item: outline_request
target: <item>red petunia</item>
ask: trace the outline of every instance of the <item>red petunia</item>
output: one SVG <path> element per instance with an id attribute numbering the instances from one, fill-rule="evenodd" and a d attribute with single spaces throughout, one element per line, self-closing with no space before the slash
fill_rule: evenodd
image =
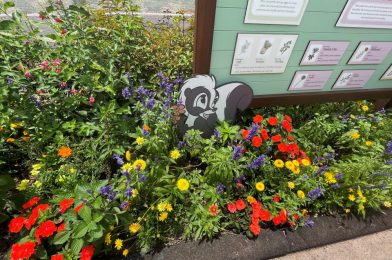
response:
<path id="1" fill-rule="evenodd" d="M 286 120 L 291 123 L 292 123 L 292 118 L 290 116 L 286 115 L 284 116 L 285 120 Z"/>
<path id="2" fill-rule="evenodd" d="M 249 227 L 250 231 L 254 234 L 253 235 L 257 236 L 261 233 L 261 229 L 259 225 L 257 224 L 251 224 Z"/>
<path id="3" fill-rule="evenodd" d="M 278 149 L 281 153 L 285 153 L 288 152 L 288 148 L 287 144 L 283 143 L 281 143 L 278 145 Z"/>
<path id="4" fill-rule="evenodd" d="M 57 228 L 54 222 L 50 220 L 48 220 L 44 222 L 36 229 L 35 234 L 36 239 L 39 245 L 40 243 L 41 245 L 41 237 L 45 238 L 51 236 L 56 232 Z"/>
<path id="5" fill-rule="evenodd" d="M 218 214 L 218 210 L 219 210 L 217 205 L 215 204 L 214 204 L 209 207 L 209 211 L 212 216 L 217 216 Z"/>
<path id="6" fill-rule="evenodd" d="M 25 210 L 30 208 L 37 204 L 40 200 L 40 198 L 39 197 L 35 197 L 31 199 L 22 205 L 22 208 Z"/>
<path id="7" fill-rule="evenodd" d="M 275 195 L 273 198 L 273 201 L 277 203 L 280 202 L 280 199 L 279 195 Z"/>
<path id="8" fill-rule="evenodd" d="M 267 130 L 263 129 L 261 132 L 261 134 L 264 140 L 268 140 L 269 137 L 268 132 Z"/>
<path id="9" fill-rule="evenodd" d="M 286 223 L 288 218 L 288 214 L 287 210 L 283 210 L 283 208 L 280 212 L 279 216 L 281 221 L 281 224 L 285 224 Z"/>
<path id="10" fill-rule="evenodd" d="M 35 252 L 35 243 L 31 241 L 28 241 L 22 244 L 17 244 L 12 245 L 11 254 L 11 260 L 29 259 Z"/>
<path id="11" fill-rule="evenodd" d="M 244 200 L 240 199 L 239 199 L 235 202 L 236 208 L 236 209 L 240 211 L 245 209 L 246 208 L 246 204 Z"/>
<path id="12" fill-rule="evenodd" d="M 91 245 L 87 246 L 82 249 L 80 254 L 81 256 L 80 255 L 80 260 L 90 260 L 94 254 L 94 247 L 92 243 Z"/>
<path id="13" fill-rule="evenodd" d="M 293 128 L 292 127 L 291 123 L 289 121 L 285 120 L 283 120 L 282 123 L 282 128 L 284 129 L 289 133 L 291 132 Z"/>
<path id="14" fill-rule="evenodd" d="M 243 129 L 242 132 L 242 137 L 245 139 L 247 139 L 249 132 L 249 130 Z"/>
<path id="15" fill-rule="evenodd" d="M 31 230 L 29 229 L 34 225 L 36 221 L 39 218 L 40 210 L 41 212 L 46 211 L 49 207 L 49 205 L 47 204 L 39 204 L 33 209 L 31 214 L 29 218 L 27 219 L 25 223 L 27 230 Z"/>
<path id="16" fill-rule="evenodd" d="M 79 210 L 85 205 L 83 203 L 79 205 L 75 208 L 74 207 L 74 211 L 77 215 L 79 211 Z"/>
<path id="17" fill-rule="evenodd" d="M 65 223 L 60 224 L 57 228 L 57 232 L 61 232 L 61 231 L 65 230 Z"/>
<path id="18" fill-rule="evenodd" d="M 257 115 L 253 118 L 253 122 L 257 124 L 261 123 L 263 121 L 263 117 L 261 115 Z"/>
<path id="19" fill-rule="evenodd" d="M 63 200 L 59 203 L 60 207 L 60 211 L 63 215 L 69 207 L 73 204 L 74 200 L 75 199 L 72 198 Z"/>
<path id="20" fill-rule="evenodd" d="M 299 149 L 298 145 L 294 144 L 290 144 L 288 147 L 288 151 L 295 154 L 295 155 L 299 155 L 300 153 L 299 154 Z"/>
<path id="21" fill-rule="evenodd" d="M 51 260 L 64 260 L 64 258 L 63 254 L 55 254 L 57 255 L 53 255 L 51 256 Z"/>
<path id="22" fill-rule="evenodd" d="M 230 213 L 235 213 L 237 210 L 236 204 L 234 203 L 228 203 L 227 208 L 228 209 Z"/>
<path id="23" fill-rule="evenodd" d="M 11 220 L 8 226 L 11 233 L 16 233 L 20 232 L 20 231 L 23 227 L 25 222 L 25 218 L 23 217 L 16 217 Z"/>
<path id="24" fill-rule="evenodd" d="M 281 224 L 281 220 L 280 216 L 275 216 L 275 218 L 274 216 L 272 220 L 274 224 L 276 226 L 277 226 Z"/>
<path id="25" fill-rule="evenodd" d="M 262 138 L 258 136 L 256 136 L 252 138 L 252 143 L 254 147 L 259 148 L 262 144 Z"/>
<path id="26" fill-rule="evenodd" d="M 265 210 L 260 210 L 260 217 L 261 221 L 270 221 L 271 219 L 271 215 L 269 211 Z"/>
<path id="27" fill-rule="evenodd" d="M 271 140 L 276 143 L 277 142 L 281 142 L 282 138 L 282 136 L 280 135 L 275 135 L 271 137 Z"/>
<path id="28" fill-rule="evenodd" d="M 275 117 L 272 117 L 268 118 L 268 124 L 272 126 L 274 126 L 278 125 L 278 119 Z"/>

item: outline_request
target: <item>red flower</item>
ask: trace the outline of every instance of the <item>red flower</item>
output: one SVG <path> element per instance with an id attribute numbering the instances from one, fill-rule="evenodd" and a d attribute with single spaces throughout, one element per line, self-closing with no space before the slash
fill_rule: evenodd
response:
<path id="1" fill-rule="evenodd" d="M 89 98 L 89 102 L 90 106 L 93 106 L 95 102 L 96 101 L 94 96 L 92 94 Z"/>
<path id="2" fill-rule="evenodd" d="M 29 259 L 31 255 L 33 255 L 35 251 L 35 243 L 31 241 L 28 241 L 22 244 L 17 244 L 12 245 L 11 254 L 11 260 Z"/>
<path id="3" fill-rule="evenodd" d="M 44 211 L 48 209 L 49 207 L 49 205 L 47 204 L 42 204 L 38 205 L 33 209 L 31 214 L 29 218 L 27 219 L 25 224 L 27 229 L 30 230 L 30 228 L 34 225 L 36 221 L 39 217 L 39 213 L 40 211 Z"/>
<path id="4" fill-rule="evenodd" d="M 65 230 L 65 223 L 60 224 L 57 228 L 57 232 L 61 232 L 61 231 Z"/>
<path id="5" fill-rule="evenodd" d="M 274 142 L 281 142 L 282 138 L 281 135 L 275 135 L 273 136 L 272 136 L 271 140 Z"/>
<path id="6" fill-rule="evenodd" d="M 74 211 L 77 215 L 79 211 L 79 210 L 85 205 L 83 203 L 79 205 L 75 208 L 74 207 Z"/>
<path id="7" fill-rule="evenodd" d="M 24 210 L 28 209 L 32 207 L 38 203 L 40 199 L 39 197 L 35 197 L 31 199 L 22 205 L 22 207 Z"/>
<path id="8" fill-rule="evenodd" d="M 295 140 L 293 136 L 289 136 L 286 138 L 290 141 L 294 141 Z"/>
<path id="9" fill-rule="evenodd" d="M 284 116 L 285 120 L 286 120 L 291 123 L 292 123 L 292 118 L 290 116 L 286 115 Z"/>
<path id="10" fill-rule="evenodd" d="M 255 136 L 254 138 L 253 136 L 252 143 L 254 147 L 259 148 L 262 144 L 262 138 L 258 136 Z"/>
<path id="11" fill-rule="evenodd" d="M 61 18 L 60 17 L 56 17 L 54 20 L 56 21 L 54 22 L 61 23 L 63 22 Z"/>
<path id="12" fill-rule="evenodd" d="M 214 204 L 209 207 L 209 211 L 212 216 L 217 216 L 218 214 L 218 210 L 219 210 L 217 205 L 215 204 Z"/>
<path id="13" fill-rule="evenodd" d="M 306 153 L 304 151 L 300 150 L 299 152 L 300 152 L 301 157 L 306 157 Z M 310 160 L 309 159 L 309 161 L 310 161 Z"/>
<path id="14" fill-rule="evenodd" d="M 21 217 L 16 217 L 11 220 L 8 226 L 11 233 L 18 233 L 22 229 L 25 222 L 25 218 Z"/>
<path id="15" fill-rule="evenodd" d="M 82 249 L 80 254 L 81 256 L 80 255 L 80 260 L 90 260 L 94 254 L 94 247 L 92 243 L 91 245 L 87 246 Z"/>
<path id="16" fill-rule="evenodd" d="M 245 200 L 239 199 L 235 202 L 236 209 L 240 211 L 245 209 L 246 207 L 246 203 L 243 201 Z"/>
<path id="17" fill-rule="evenodd" d="M 252 215 L 251 222 L 252 224 L 257 225 L 259 224 L 259 215 L 257 211 L 254 211 Z"/>
<path id="18" fill-rule="evenodd" d="M 278 145 L 278 149 L 281 153 L 285 153 L 288 152 L 288 148 L 287 144 L 283 143 L 281 143 Z"/>
<path id="19" fill-rule="evenodd" d="M 279 195 L 275 195 L 273 198 L 273 201 L 277 203 L 280 202 L 280 199 Z"/>
<path id="20" fill-rule="evenodd" d="M 263 129 L 261 132 L 261 134 L 264 140 L 268 140 L 269 137 L 268 134 L 267 130 Z"/>
<path id="21" fill-rule="evenodd" d="M 257 115 L 253 118 L 253 122 L 257 124 L 261 123 L 263 121 L 263 117 L 261 115 Z"/>
<path id="22" fill-rule="evenodd" d="M 49 61 L 47 60 L 43 60 L 45 61 L 41 62 L 40 67 L 42 70 L 48 70 L 50 68 Z"/>
<path id="23" fill-rule="evenodd" d="M 294 212 L 293 217 L 295 221 L 299 219 L 299 216 L 295 213 Z"/>
<path id="24" fill-rule="evenodd" d="M 278 125 L 278 119 L 275 117 L 272 117 L 268 118 L 268 121 L 269 125 L 274 126 Z"/>
<path id="25" fill-rule="evenodd" d="M 63 254 L 55 254 L 57 255 L 52 255 L 51 258 L 51 260 L 63 260 L 64 259 Z"/>
<path id="26" fill-rule="evenodd" d="M 54 222 L 50 220 L 44 222 L 36 229 L 35 234 L 35 236 L 38 243 L 39 245 L 41 242 L 40 236 L 41 237 L 48 237 L 52 236 L 57 229 L 57 228 Z"/>
<path id="27" fill-rule="evenodd" d="M 257 224 L 251 224 L 249 227 L 250 231 L 254 234 L 253 235 L 257 236 L 261 233 L 261 229 L 259 225 Z"/>
<path id="28" fill-rule="evenodd" d="M 269 211 L 265 210 L 260 210 L 260 217 L 261 221 L 270 221 L 271 219 L 271 215 Z"/>
<path id="29" fill-rule="evenodd" d="M 245 139 L 247 139 L 249 132 L 249 130 L 243 129 L 242 132 L 242 137 Z"/>
<path id="30" fill-rule="evenodd" d="M 289 121 L 285 120 L 283 120 L 282 124 L 282 128 L 284 129 L 289 133 L 291 132 L 293 128 L 292 127 L 291 123 Z"/>
<path id="31" fill-rule="evenodd" d="M 281 220 L 280 216 L 277 216 L 273 217 L 273 222 L 275 226 L 277 226 L 281 224 Z"/>
<path id="32" fill-rule="evenodd" d="M 227 207 L 230 213 L 235 213 L 237 210 L 236 204 L 234 203 L 228 203 Z"/>
<path id="33" fill-rule="evenodd" d="M 27 79 L 31 79 L 32 77 L 32 73 L 30 71 L 26 71 L 24 74 L 24 75 Z"/>
<path id="34" fill-rule="evenodd" d="M 299 147 L 295 144 L 290 144 L 288 147 L 288 151 L 297 155 L 301 154 L 299 152 Z"/>
<path id="35" fill-rule="evenodd" d="M 69 207 L 73 204 L 74 200 L 75 199 L 72 198 L 63 200 L 59 203 L 60 207 L 60 211 L 63 215 Z"/>
<path id="36" fill-rule="evenodd" d="M 281 224 L 285 224 L 287 222 L 288 216 L 288 212 L 287 210 L 283 210 L 283 208 L 280 212 L 279 216 L 281 221 Z"/>

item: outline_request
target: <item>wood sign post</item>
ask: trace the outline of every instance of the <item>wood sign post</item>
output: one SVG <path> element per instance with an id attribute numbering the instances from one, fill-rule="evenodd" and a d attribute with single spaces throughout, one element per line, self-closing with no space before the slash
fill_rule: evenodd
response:
<path id="1" fill-rule="evenodd" d="M 196 24 L 194 70 L 194 74 L 213 74 L 220 85 L 230 82 L 243 82 L 252 88 L 254 96 L 251 107 L 303 104 L 356 100 L 377 100 L 376 106 L 382 108 L 392 99 L 392 20 L 389 12 L 384 10 L 392 10 L 392 0 L 229 0 L 196 0 Z"/>

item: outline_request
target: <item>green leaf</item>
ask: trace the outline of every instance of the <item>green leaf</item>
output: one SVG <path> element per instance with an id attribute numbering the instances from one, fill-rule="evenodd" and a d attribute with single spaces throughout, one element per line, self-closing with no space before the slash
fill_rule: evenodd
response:
<path id="1" fill-rule="evenodd" d="M 93 221 L 97 223 L 101 221 L 104 217 L 102 213 L 96 213 L 94 214 L 93 215 Z"/>
<path id="2" fill-rule="evenodd" d="M 73 241 L 71 245 L 71 250 L 73 254 L 77 256 L 80 252 L 83 246 L 83 240 L 81 239 L 77 239 Z"/>
<path id="3" fill-rule="evenodd" d="M 1 21 L 0 24 L 0 30 L 8 30 L 12 29 L 12 28 L 14 24 L 14 22 L 10 20 L 3 20 L 5 21 Z"/>
<path id="4" fill-rule="evenodd" d="M 84 221 L 88 223 L 91 221 L 91 209 L 87 206 L 85 206 L 80 209 L 79 214 Z"/>
<path id="5" fill-rule="evenodd" d="M 15 7 L 15 3 L 13 2 L 7 1 L 9 2 L 5 2 L 4 4 L 4 8 L 3 6 L 4 11 L 6 11 L 10 8 Z"/>
<path id="6" fill-rule="evenodd" d="M 88 231 L 88 227 L 87 223 L 83 222 L 80 222 L 76 228 L 75 229 L 73 233 L 74 234 L 73 237 L 76 238 L 80 238 L 86 235 L 87 231 Z"/>
<path id="7" fill-rule="evenodd" d="M 60 245 L 63 244 L 68 241 L 69 238 L 71 234 L 71 232 L 61 231 L 63 232 L 60 232 L 55 235 L 53 243 L 56 245 Z"/>

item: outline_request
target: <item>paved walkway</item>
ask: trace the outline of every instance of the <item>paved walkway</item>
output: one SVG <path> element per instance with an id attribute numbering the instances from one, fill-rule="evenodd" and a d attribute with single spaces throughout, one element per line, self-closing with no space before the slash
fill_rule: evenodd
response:
<path id="1" fill-rule="evenodd" d="M 275 259 L 276 260 L 324 260 L 322 259 L 331 260 L 368 260 L 366 259 L 375 260 L 392 260 L 392 230 L 386 231 L 367 236 L 322 247 L 299 252 Z"/>

